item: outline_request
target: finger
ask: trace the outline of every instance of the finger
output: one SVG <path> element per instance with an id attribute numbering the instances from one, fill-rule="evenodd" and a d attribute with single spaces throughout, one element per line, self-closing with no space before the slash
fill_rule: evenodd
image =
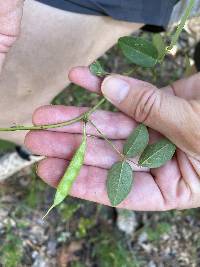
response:
<path id="1" fill-rule="evenodd" d="M 108 138 L 115 139 L 125 139 L 138 124 L 130 118 L 125 115 L 121 113 L 114 112 L 100 111 L 100 110 L 93 113 L 90 118 L 94 124 L 98 126 L 98 127 Z M 76 107 L 69 107 L 57 105 L 48 105 L 40 107 L 34 112 L 33 117 L 33 122 L 35 125 L 50 124 L 63 122 L 79 116 L 89 109 L 88 108 Z M 64 127 L 54 129 L 50 129 L 53 131 L 57 131 L 73 133 L 82 133 L 83 127 L 82 122 L 78 122 Z M 87 128 L 87 133 L 93 135 L 99 135 L 92 125 L 88 123 Z"/>
<path id="2" fill-rule="evenodd" d="M 183 98 L 189 100 L 200 99 L 200 90 L 199 86 L 200 82 L 200 73 L 198 73 L 196 74 L 191 76 L 187 78 L 182 79 L 174 82 L 172 85 L 174 92 L 175 95 Z"/>
<path id="3" fill-rule="evenodd" d="M 194 99 L 200 98 L 200 92 L 199 88 L 200 78 L 200 74 L 198 73 L 190 77 L 182 79 L 175 82 L 172 85 L 173 88 L 170 88 L 170 86 L 164 88 L 164 91 L 168 93 L 172 93 L 179 97 L 189 100 Z M 90 91 L 96 92 L 101 95 L 100 89 L 102 81 L 103 80 L 91 74 L 88 67 L 75 67 L 70 71 L 69 75 L 69 79 L 73 82 L 81 86 Z"/>
<path id="4" fill-rule="evenodd" d="M 164 200 L 162 195 L 157 185 L 154 181 L 153 177 L 147 173 L 139 172 L 135 173 L 134 180 L 134 185 L 131 191 L 128 196 L 118 207 L 123 208 L 134 210 L 139 210 L 143 211 L 148 210 L 165 210 L 166 208 Z M 110 205 L 107 195 L 106 185 L 106 181 L 107 171 L 96 167 L 88 166 L 83 166 L 79 175 L 73 185 L 70 194 L 72 196 L 107 205 Z M 58 159 L 52 158 L 47 159 L 43 160 L 39 163 L 37 171 L 38 174 L 44 181 L 52 186 L 56 187 L 59 181 L 63 174 L 67 164 L 65 160 Z"/>
<path id="5" fill-rule="evenodd" d="M 25 139 L 25 144 L 28 149 L 34 154 L 41 155 L 48 157 L 52 157 L 70 160 L 81 143 L 82 137 L 81 135 L 44 131 L 33 131 L 28 133 Z M 87 137 L 87 149 L 84 161 L 86 165 L 96 166 L 102 168 L 110 168 L 113 164 L 121 159 L 119 155 L 107 142 L 99 138 Z M 122 152 L 123 142 L 121 141 L 113 141 L 114 146 L 116 147 L 118 151 Z M 136 164 L 132 164 L 135 170 L 148 170 L 145 168 L 139 168 Z"/>
<path id="6" fill-rule="evenodd" d="M 84 67 L 75 67 L 71 69 L 68 75 L 70 81 L 82 87 L 87 90 L 92 92 L 96 92 L 98 94 L 102 94 L 101 90 L 101 86 L 103 81 L 103 79 L 93 75 L 90 71 L 88 67 L 82 66 Z M 169 87 L 166 87 L 162 89 L 167 93 L 172 95 L 174 94 L 173 89 Z"/>
<path id="7" fill-rule="evenodd" d="M 169 161 L 163 166 L 159 168 L 153 169 L 151 169 L 151 174 L 153 175 L 154 179 L 161 191 L 166 203 L 172 208 L 178 208 L 182 206 L 184 202 L 187 202 L 188 198 L 188 191 L 182 178 L 176 158 L 174 157 L 173 159 Z"/>
<path id="8" fill-rule="evenodd" d="M 91 73 L 88 67 L 76 67 L 71 69 L 68 75 L 70 81 L 82 87 L 87 89 L 87 90 L 101 94 L 101 90 L 100 89 L 102 80 L 103 79 L 99 78 Z"/>
<path id="9" fill-rule="evenodd" d="M 189 157 L 184 153 L 182 151 L 178 150 L 177 153 L 177 160 L 179 165 L 180 171 L 182 175 L 183 179 L 187 185 L 190 190 L 190 196 L 194 196 L 190 199 L 193 201 L 193 207 L 197 207 L 197 205 L 199 205 L 200 185 L 200 178 L 199 180 L 200 174 L 199 161 L 191 157 Z"/>
<path id="10" fill-rule="evenodd" d="M 192 104 L 181 98 L 174 96 L 156 88 L 156 87 L 148 83 L 139 80 L 118 75 L 110 75 L 102 82 L 102 91 L 105 97 L 112 103 L 122 111 L 137 121 L 145 124 L 155 130 L 166 136 L 180 148 L 191 155 L 199 157 L 200 151 L 200 143 L 197 144 L 197 140 L 200 142 L 200 108 L 194 103 Z"/>

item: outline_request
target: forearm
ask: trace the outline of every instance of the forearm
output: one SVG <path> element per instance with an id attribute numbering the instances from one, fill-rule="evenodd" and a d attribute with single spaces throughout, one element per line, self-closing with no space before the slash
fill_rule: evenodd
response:
<path id="1" fill-rule="evenodd" d="M 1 72 L 4 61 L 9 50 L 17 39 L 19 35 L 20 31 L 20 27 L 22 15 L 22 11 L 24 0 L 8 0 L 4 1 L 1 1 L 0 4 L 0 72 Z"/>

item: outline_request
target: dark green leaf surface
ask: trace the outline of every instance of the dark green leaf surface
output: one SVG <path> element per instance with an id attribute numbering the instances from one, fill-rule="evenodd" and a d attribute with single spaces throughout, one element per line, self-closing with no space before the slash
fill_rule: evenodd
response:
<path id="1" fill-rule="evenodd" d="M 139 124 L 136 128 L 131 134 L 128 138 L 124 145 L 123 150 L 124 155 L 125 155 L 128 157 L 134 157 L 141 154 L 144 150 L 145 148 L 148 144 L 149 140 L 149 136 L 148 131 L 146 126 L 142 124 Z"/>
<path id="2" fill-rule="evenodd" d="M 142 38 L 125 36 L 120 38 L 119 37 L 118 44 L 122 51 L 125 57 L 129 59 L 132 63 L 139 65 L 143 67 L 153 67 L 157 62 L 158 57 L 158 53 L 156 47 L 150 42 Z"/>
<path id="3" fill-rule="evenodd" d="M 103 68 L 100 63 L 99 61 L 96 61 L 89 66 L 91 67 L 89 67 L 92 74 L 100 77 L 104 77 L 107 73 Z"/>
<path id="4" fill-rule="evenodd" d="M 109 171 L 108 173 L 107 184 L 107 190 L 108 196 L 112 205 L 112 206 L 116 206 L 122 202 L 127 196 L 131 190 L 133 181 L 133 173 L 132 169 L 128 163 L 124 161 L 123 162 L 119 162 L 115 163 Z"/>
<path id="5" fill-rule="evenodd" d="M 169 160 L 172 158 L 175 152 L 176 148 L 176 146 L 171 142 L 167 139 L 162 139 L 156 143 L 149 145 L 146 148 L 140 157 L 139 161 L 139 165 L 144 166 L 142 167 L 157 168 L 163 165 Z"/>
<path id="6" fill-rule="evenodd" d="M 0 139 L 0 153 L 8 153 L 6 152 L 14 151 L 16 146 L 16 144 L 9 141 Z"/>

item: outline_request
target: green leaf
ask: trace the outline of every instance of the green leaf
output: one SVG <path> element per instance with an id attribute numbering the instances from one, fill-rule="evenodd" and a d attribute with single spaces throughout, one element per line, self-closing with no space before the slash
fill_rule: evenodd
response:
<path id="1" fill-rule="evenodd" d="M 108 196 L 112 205 L 112 206 L 116 206 L 122 202 L 127 196 L 131 190 L 133 182 L 133 173 L 132 169 L 128 163 L 124 161 L 122 162 L 116 162 L 108 172 L 107 185 L 107 190 Z"/>
<path id="2" fill-rule="evenodd" d="M 172 158 L 175 152 L 176 148 L 176 146 L 171 142 L 167 139 L 162 139 L 156 143 L 148 145 L 140 157 L 139 161 L 139 165 L 143 166 L 141 167 L 157 168 L 163 165 L 169 160 Z"/>
<path id="3" fill-rule="evenodd" d="M 91 67 L 89 67 L 92 74 L 100 77 L 104 77 L 107 73 L 108 74 L 103 68 L 99 61 L 96 61 L 89 66 Z"/>
<path id="4" fill-rule="evenodd" d="M 143 67 L 153 67 L 157 62 L 158 57 L 158 53 L 156 47 L 150 42 L 142 38 L 125 36 L 120 38 L 119 37 L 118 44 L 122 51 L 125 57 L 129 59 L 132 63 L 139 65 Z"/>
<path id="5" fill-rule="evenodd" d="M 147 145 L 148 145 L 149 140 L 149 136 L 148 131 L 146 126 L 142 124 L 139 124 L 131 134 L 128 138 L 124 145 L 123 150 L 124 155 L 125 155 L 128 157 L 134 157 L 142 153 Z"/>
<path id="6" fill-rule="evenodd" d="M 0 139 L 0 153 L 7 153 L 15 150 L 16 144 L 6 140 Z"/>
<path id="7" fill-rule="evenodd" d="M 164 41 L 161 35 L 159 34 L 154 34 L 153 36 L 153 40 L 152 40 L 154 45 L 156 48 L 158 52 L 158 59 L 161 60 L 164 58 L 166 51 L 166 46 Z"/>
<path id="8" fill-rule="evenodd" d="M 185 55 L 185 61 L 184 59 L 185 63 L 185 70 L 183 75 L 184 77 L 188 77 L 192 75 L 192 71 L 193 71 L 192 65 L 190 61 L 190 57 L 189 59 L 188 55 Z"/>

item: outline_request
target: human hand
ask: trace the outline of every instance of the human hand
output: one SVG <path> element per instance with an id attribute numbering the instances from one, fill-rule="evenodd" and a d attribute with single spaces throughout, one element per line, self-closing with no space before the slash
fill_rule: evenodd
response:
<path id="1" fill-rule="evenodd" d="M 20 25 L 22 16 L 22 12 L 24 0 L 8 0 L 4 1 L 0 1 L 0 73 L 2 68 L 6 55 L 10 48 L 18 38 L 20 31 Z"/>
<path id="2" fill-rule="evenodd" d="M 199 88 L 200 74 L 195 75 L 187 79 L 175 82 L 172 86 L 168 86 L 159 90 L 149 83 L 123 76 L 117 75 L 108 76 L 102 83 L 100 79 L 92 75 L 86 67 L 80 67 L 72 70 L 69 75 L 71 81 L 84 87 L 93 92 L 101 93 L 124 113 L 115 112 L 97 111 L 91 115 L 91 119 L 113 142 L 121 151 L 123 142 L 137 125 L 136 121 L 141 122 L 150 127 L 150 142 L 154 141 L 164 135 L 178 146 L 175 157 L 160 168 L 150 170 L 134 167 L 135 173 L 134 185 L 129 195 L 118 207 L 135 210 L 162 210 L 191 208 L 200 206 L 200 92 Z M 66 160 L 70 160 L 81 140 L 82 123 L 77 123 L 66 127 L 44 131 L 34 131 L 28 133 L 25 140 L 25 144 L 33 153 L 48 157 L 39 163 L 37 172 L 40 177 L 50 185 L 56 187 L 67 165 Z M 119 159 L 117 155 L 104 140 L 98 138 L 98 134 L 92 126 L 87 126 L 87 133 L 97 137 L 88 137 L 88 146 L 84 165 L 71 190 L 71 195 L 77 197 L 104 204 L 109 205 L 105 183 L 108 169 Z M 33 116 L 34 125 L 56 123 L 70 119 L 79 115 L 84 112 L 85 108 L 58 106 L 44 106 L 37 109 Z"/>

